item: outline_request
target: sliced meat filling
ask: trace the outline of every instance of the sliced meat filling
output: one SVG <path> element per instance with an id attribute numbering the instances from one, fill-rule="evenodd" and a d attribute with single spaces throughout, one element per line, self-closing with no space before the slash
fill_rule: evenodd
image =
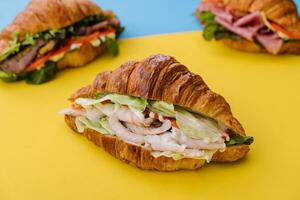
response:
<path id="1" fill-rule="evenodd" d="M 262 13 L 258 11 L 244 15 L 245 16 L 238 16 L 231 12 L 227 10 L 218 7 L 212 4 L 202 3 L 198 8 L 198 12 L 208 11 L 212 12 L 215 16 L 215 22 L 216 22 L 231 32 L 236 34 L 248 40 L 253 41 L 257 41 L 269 52 L 273 54 L 277 54 L 280 50 L 282 45 L 283 45 L 283 41 L 280 37 L 278 33 L 273 31 L 266 26 L 263 19 Z"/>
<path id="2" fill-rule="evenodd" d="M 217 140 L 210 140 L 210 138 L 193 138 L 184 133 L 176 124 L 176 119 L 168 116 L 164 116 L 151 110 L 148 108 L 144 111 L 133 110 L 126 106 L 109 102 L 100 103 L 101 100 L 94 100 L 78 99 L 73 107 L 62 111 L 61 114 L 73 116 L 77 119 L 75 121 L 79 131 L 83 132 L 86 127 L 102 133 L 103 134 L 111 134 L 116 136 L 126 142 L 147 148 L 152 151 L 154 156 L 161 155 L 161 153 L 171 152 L 179 154 L 185 157 L 200 158 L 205 159 L 209 162 L 214 152 L 225 149 L 226 145 L 225 142 L 228 135 L 224 130 L 216 129 L 217 133 Z M 203 119 L 203 129 L 208 126 Z M 93 101 L 92 104 L 86 104 L 87 101 Z"/>
<path id="3" fill-rule="evenodd" d="M 2 62 L 0 66 L 4 71 L 12 73 L 18 73 L 26 71 L 27 67 L 29 67 L 35 60 L 41 56 L 59 48 L 66 43 L 72 39 L 73 36 L 86 36 L 89 37 L 96 32 L 101 31 L 111 30 L 111 27 L 116 27 L 120 26 L 120 22 L 116 18 L 110 19 L 94 24 L 95 25 L 77 27 L 75 30 L 75 33 L 72 37 L 68 38 L 53 39 L 49 40 L 39 39 L 35 45 L 27 47 L 15 55 L 10 57 Z M 60 40 L 59 45 L 58 44 L 57 40 Z M 63 37 L 66 37 L 65 33 Z"/>
<path id="4" fill-rule="evenodd" d="M 47 42 L 44 40 L 39 40 L 36 45 L 29 47 L 25 49 L 19 53 L 5 61 L 0 64 L 1 68 L 6 71 L 10 72 L 15 73 L 23 72 L 30 63 L 32 63 L 36 57 L 41 47 L 43 47 Z"/>

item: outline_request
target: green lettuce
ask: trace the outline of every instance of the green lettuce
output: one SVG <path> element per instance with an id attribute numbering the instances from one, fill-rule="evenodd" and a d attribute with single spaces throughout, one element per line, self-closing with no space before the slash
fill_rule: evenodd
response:
<path id="1" fill-rule="evenodd" d="M 107 38 L 106 37 L 106 41 L 107 47 L 109 51 L 113 56 L 117 56 L 119 53 L 119 47 L 117 41 L 115 39 Z"/>
<path id="2" fill-rule="evenodd" d="M 1 79 L 6 82 L 14 82 L 18 80 L 18 76 L 16 74 L 7 72 L 0 70 L 0 79 Z"/>
<path id="3" fill-rule="evenodd" d="M 114 134 L 109 127 L 106 126 L 109 125 L 105 123 L 107 123 L 107 119 L 101 119 L 98 121 L 92 121 L 88 119 L 87 118 L 82 116 L 78 116 L 77 118 L 76 116 L 75 123 L 77 128 L 80 133 L 83 133 L 86 128 L 96 131 L 103 134 L 110 135 L 114 135 Z M 103 125 L 104 123 L 104 127 Z"/>
<path id="4" fill-rule="evenodd" d="M 99 121 L 99 122 L 103 129 L 105 129 L 106 133 L 111 134 L 109 135 L 114 135 L 116 134 L 112 131 L 108 122 L 108 118 L 106 117 L 102 117 Z"/>
<path id="5" fill-rule="evenodd" d="M 40 69 L 38 69 L 28 73 L 25 77 L 27 83 L 32 84 L 41 84 L 46 82 L 54 78 L 58 70 L 56 63 L 50 61 L 46 63 L 45 66 Z"/>
<path id="6" fill-rule="evenodd" d="M 137 110 L 143 112 L 147 106 L 148 104 L 147 100 L 143 98 L 129 96 L 125 95 L 117 94 L 113 93 L 115 94 L 108 94 L 97 100 L 101 102 L 108 100 L 109 100 L 115 103 L 123 105 L 127 105 L 130 109 Z"/>
<path id="7" fill-rule="evenodd" d="M 19 32 L 14 32 L 12 38 L 12 39 L 9 44 L 9 47 L 5 49 L 3 53 L 2 54 L 1 56 L 0 54 L 0 62 L 4 60 L 9 57 L 9 56 L 18 52 L 19 52 L 21 45 L 18 40 L 19 34 Z"/>
<path id="8" fill-rule="evenodd" d="M 203 35 L 204 39 L 209 41 L 213 39 L 219 40 L 227 38 L 232 39 L 239 39 L 241 38 L 237 35 L 229 31 L 225 28 L 219 24 L 215 22 L 215 16 L 212 12 L 208 11 L 205 11 L 200 13 L 199 17 L 201 21 L 205 26 L 203 31 Z"/>
<path id="9" fill-rule="evenodd" d="M 142 98 L 123 95 L 112 93 L 100 93 L 96 95 L 96 99 L 90 98 L 77 98 L 75 102 L 80 105 L 84 107 L 88 107 L 94 105 L 95 105 L 108 100 L 114 103 L 122 105 L 127 105 L 130 109 L 139 111 L 143 112 L 147 106 L 148 104 L 147 100 Z"/>
<path id="10" fill-rule="evenodd" d="M 179 127 L 184 133 L 190 137 L 198 139 L 203 139 L 207 138 L 213 141 L 218 138 L 219 138 L 220 134 L 220 130 L 218 129 L 216 124 L 212 121 L 201 117 L 197 117 L 193 114 L 181 108 L 177 107 L 176 106 L 175 112 L 176 110 L 176 122 Z"/>
<path id="11" fill-rule="evenodd" d="M 249 136 L 248 136 L 235 135 L 231 136 L 229 141 L 227 143 L 226 141 L 226 146 L 240 145 L 243 144 L 250 145 L 254 141 L 253 137 Z"/>
<path id="12" fill-rule="evenodd" d="M 167 103 L 163 101 L 150 101 L 148 107 L 151 111 L 164 115 L 164 116 L 175 117 L 174 105 L 172 104 Z"/>

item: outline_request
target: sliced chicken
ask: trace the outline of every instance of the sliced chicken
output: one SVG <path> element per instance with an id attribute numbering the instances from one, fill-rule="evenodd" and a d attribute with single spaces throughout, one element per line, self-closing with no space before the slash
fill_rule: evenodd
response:
<path id="1" fill-rule="evenodd" d="M 143 113 L 137 111 L 133 111 L 128 108 L 129 107 L 122 106 L 118 106 L 115 104 L 99 104 L 101 105 L 97 105 L 97 108 L 106 115 L 109 116 L 115 115 L 120 121 L 131 123 L 137 125 L 145 124 L 145 118 L 143 114 Z"/>
<path id="2" fill-rule="evenodd" d="M 169 151 L 181 153 L 185 150 L 186 146 L 187 145 L 181 144 L 181 145 L 176 142 L 172 137 L 171 133 L 169 132 L 167 132 L 161 135 L 150 135 L 146 136 L 145 141 L 146 139 L 146 144 L 149 144 L 153 150 L 160 151 Z"/>
<path id="3" fill-rule="evenodd" d="M 178 129 L 177 128 L 173 128 L 172 131 L 172 137 L 180 144 L 184 144 L 189 148 L 195 149 L 199 149 L 204 150 L 202 149 L 208 150 L 212 150 L 225 148 L 225 144 L 223 139 L 220 139 L 220 141 L 212 143 L 208 143 L 207 141 L 198 139 L 194 139 L 189 137 L 183 133 Z"/>
<path id="4" fill-rule="evenodd" d="M 167 131 L 171 128 L 172 125 L 170 120 L 165 120 L 161 126 L 157 128 L 156 128 L 152 126 L 148 127 L 135 125 L 130 123 L 125 123 L 126 127 L 131 131 L 134 133 L 141 135 L 155 135 L 163 133 Z"/>
<path id="5" fill-rule="evenodd" d="M 86 116 L 89 120 L 94 121 L 96 121 L 105 116 L 104 113 L 99 110 L 100 109 L 94 108 L 89 108 L 91 109 L 86 109 Z"/>
<path id="6" fill-rule="evenodd" d="M 113 115 L 109 116 L 108 120 L 110 128 L 114 131 L 119 138 L 125 141 L 136 144 L 141 144 L 145 143 L 145 136 L 139 135 L 131 132 L 125 127 L 121 123 L 116 115 Z"/>

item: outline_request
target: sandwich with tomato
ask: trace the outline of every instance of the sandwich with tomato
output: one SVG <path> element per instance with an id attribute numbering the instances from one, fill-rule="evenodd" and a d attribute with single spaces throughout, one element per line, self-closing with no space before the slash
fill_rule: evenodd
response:
<path id="1" fill-rule="evenodd" d="M 115 40 L 123 30 L 117 17 L 112 11 L 105 11 L 89 0 L 63 0 L 59 1 L 55 0 L 32 0 L 23 12 L 18 14 L 14 21 L 3 30 L 0 34 L 0 78 L 7 82 L 14 82 L 25 78 L 29 84 L 40 84 L 48 81 L 52 79 L 58 71 L 66 68 L 79 67 L 93 60 L 107 49 L 114 55 L 118 55 L 118 46 Z"/>
<path id="2" fill-rule="evenodd" d="M 245 157 L 249 150 L 249 145 L 253 142 L 253 138 L 247 135 L 239 122 L 233 115 L 229 105 L 223 97 L 211 91 L 199 75 L 194 74 L 172 57 L 159 54 L 147 58 L 141 62 L 133 61 L 128 62 L 113 71 L 99 73 L 93 83 L 80 89 L 71 96 L 71 106 L 61 112 L 65 116 L 65 120 L 69 127 L 78 133 L 83 135 L 115 157 L 143 169 L 165 171 L 173 171 L 183 169 L 197 169 L 209 162 L 232 162 Z"/>
<path id="3" fill-rule="evenodd" d="M 264 0 L 245 0 L 235 1 L 231 0 L 227 1 L 223 0 L 203 0 L 196 10 L 196 15 L 204 26 L 203 35 L 205 40 L 216 40 L 221 41 L 226 45 L 241 50 L 252 52 L 267 52 L 275 55 L 284 53 L 299 54 L 300 52 L 300 21 L 296 6 L 292 0 L 280 0 L 276 1 Z"/>

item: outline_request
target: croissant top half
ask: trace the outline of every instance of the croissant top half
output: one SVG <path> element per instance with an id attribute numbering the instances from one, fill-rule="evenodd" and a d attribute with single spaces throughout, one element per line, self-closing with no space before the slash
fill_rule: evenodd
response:
<path id="1" fill-rule="evenodd" d="M 172 57 L 158 54 L 147 58 L 140 62 L 130 61 L 122 65 L 114 71 L 110 71 L 99 73 L 93 83 L 79 90 L 71 96 L 70 100 L 74 101 L 76 98 L 83 97 L 93 97 L 98 93 L 103 92 L 107 92 L 123 94 L 131 96 L 141 97 L 146 99 L 157 100 L 161 100 L 190 109 L 192 111 L 212 118 L 223 124 L 236 133 L 241 135 L 245 135 L 244 130 L 241 125 L 233 116 L 229 105 L 223 97 L 211 91 L 200 76 L 192 73 L 184 66 L 177 61 Z"/>
<path id="2" fill-rule="evenodd" d="M 296 34 L 300 34 L 300 20 L 298 15 L 297 8 L 293 0 L 203 0 L 203 2 L 208 3 L 212 3 L 221 7 L 237 12 L 246 13 L 251 12 L 260 11 L 264 12 L 266 16 L 269 20 L 273 21 L 281 26 L 290 32 Z"/>
<path id="3" fill-rule="evenodd" d="M 80 21 L 85 18 L 85 17 L 102 13 L 102 10 L 95 4 L 89 0 L 32 0 L 25 9 L 17 15 L 13 22 L 9 25 L 1 32 L 0 37 L 0 54 L 8 47 L 10 42 L 12 38 L 12 33 L 18 30 L 19 34 L 19 38 L 22 39 L 28 33 L 37 33 L 42 32 L 46 30 L 65 27 Z"/>

